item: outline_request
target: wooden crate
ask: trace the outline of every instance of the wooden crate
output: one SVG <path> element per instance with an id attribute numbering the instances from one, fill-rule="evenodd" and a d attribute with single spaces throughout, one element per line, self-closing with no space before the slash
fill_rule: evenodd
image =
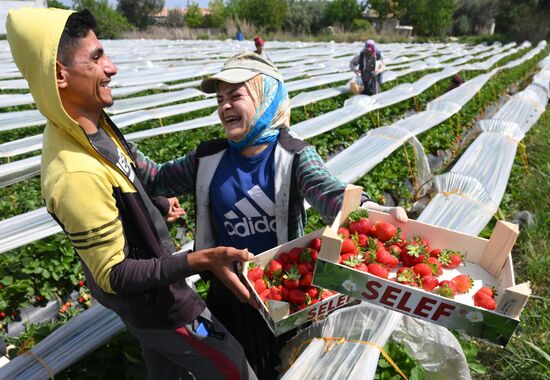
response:
<path id="1" fill-rule="evenodd" d="M 478 337 L 503 346 L 507 344 L 519 321 L 520 314 L 530 294 L 529 282 L 515 285 L 513 268 L 510 252 L 519 233 L 516 225 L 502 221 L 498 222 L 489 240 L 475 236 L 412 220 L 406 223 L 398 223 L 388 214 L 373 211 L 369 211 L 369 220 L 373 223 L 380 220 L 390 222 L 401 228 L 407 237 L 420 236 L 427 238 L 432 248 L 447 248 L 460 251 L 465 255 L 464 264 L 453 270 L 445 270 L 439 280 L 450 279 L 460 273 L 471 275 L 475 281 L 474 286 L 466 295 L 457 295 L 453 300 L 421 289 L 407 286 L 338 264 L 339 255 L 342 241 L 335 231 L 340 227 L 348 224 L 348 214 L 356 208 L 358 195 L 362 189 L 355 186 L 348 193 L 341 213 L 331 228 L 327 227 L 322 234 L 323 241 L 315 269 L 313 283 L 319 286 L 436 324 L 463 332 L 471 336 Z M 494 286 L 497 290 L 497 310 L 491 311 L 474 306 L 472 295 L 482 286 Z"/>
<path id="2" fill-rule="evenodd" d="M 259 311 L 273 333 L 277 336 L 285 332 L 293 329 L 308 322 L 318 320 L 324 318 L 333 311 L 342 306 L 352 301 L 352 297 L 340 294 L 336 294 L 304 309 L 290 314 L 290 307 L 289 303 L 281 301 L 268 300 L 266 305 L 262 302 L 258 293 L 254 290 L 254 286 L 249 280 L 247 275 L 249 262 L 241 264 L 242 280 L 254 297 L 260 306 Z M 291 241 L 273 248 L 258 255 L 251 262 L 264 269 L 272 258 L 277 258 L 281 252 L 289 252 L 291 248 L 298 247 L 303 248 L 308 246 L 311 240 L 317 238 L 321 238 L 324 229 L 320 229 L 302 237 Z"/>

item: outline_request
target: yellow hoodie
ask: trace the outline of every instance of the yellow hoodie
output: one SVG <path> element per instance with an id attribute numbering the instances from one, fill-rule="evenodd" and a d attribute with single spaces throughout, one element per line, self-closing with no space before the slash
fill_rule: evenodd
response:
<path id="1" fill-rule="evenodd" d="M 42 195 L 48 211 L 58 222 L 68 236 L 83 262 L 83 267 L 92 292 L 98 301 L 117 312 L 124 320 L 137 327 L 148 328 L 177 326 L 192 321 L 204 308 L 202 301 L 186 286 L 184 278 L 192 274 L 185 255 L 171 256 L 172 247 L 164 221 L 136 178 L 131 152 L 121 133 L 103 112 L 99 124 L 112 139 L 118 151 L 112 156 L 100 153 L 90 142 L 83 129 L 70 117 L 62 106 L 56 80 L 56 64 L 58 44 L 68 18 L 74 11 L 52 9 L 24 8 L 9 12 L 6 26 L 8 41 L 16 64 L 26 80 L 39 110 L 48 120 L 44 133 L 41 172 Z"/>

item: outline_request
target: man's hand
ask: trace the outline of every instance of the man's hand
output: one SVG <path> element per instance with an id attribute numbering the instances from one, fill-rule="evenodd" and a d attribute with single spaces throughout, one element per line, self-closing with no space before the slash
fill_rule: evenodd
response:
<path id="1" fill-rule="evenodd" d="M 167 198 L 169 202 L 170 206 L 168 213 L 164 217 L 167 222 L 172 222 L 179 218 L 180 217 L 186 214 L 186 211 L 182 208 L 181 208 L 178 200 L 175 196 L 171 198 Z"/>
<path id="2" fill-rule="evenodd" d="M 197 272 L 206 270 L 210 271 L 223 282 L 228 289 L 231 290 L 240 301 L 249 303 L 253 306 L 258 307 L 254 299 L 244 284 L 240 280 L 237 275 L 233 271 L 233 262 L 237 261 L 244 262 L 254 259 L 254 255 L 246 250 L 241 250 L 230 247 L 216 247 L 214 248 L 201 250 L 188 254 L 188 261 L 190 268 Z"/>
<path id="3" fill-rule="evenodd" d="M 361 71 L 358 69 L 354 69 L 353 72 L 358 76 L 362 75 L 361 74 Z"/>

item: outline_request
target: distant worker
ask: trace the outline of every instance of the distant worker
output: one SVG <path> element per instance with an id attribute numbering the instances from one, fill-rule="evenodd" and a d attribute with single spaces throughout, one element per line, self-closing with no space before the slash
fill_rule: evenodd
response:
<path id="1" fill-rule="evenodd" d="M 350 82 L 350 89 L 353 95 L 358 95 L 356 94 L 373 95 L 380 92 L 382 78 L 381 75 L 385 68 L 382 58 L 381 52 L 376 49 L 375 44 L 373 40 L 367 40 L 364 47 L 361 52 L 350 61 L 350 69 L 358 75 L 358 77 Z"/>
<path id="2" fill-rule="evenodd" d="M 235 36 L 235 40 L 239 41 L 243 41 L 244 37 L 242 31 L 239 29 L 238 29 Z"/>
<path id="3" fill-rule="evenodd" d="M 450 91 L 458 87 L 464 83 L 464 80 L 460 75 L 456 74 L 451 78 L 451 82 L 450 83 L 445 91 L 445 93 Z"/>
<path id="4" fill-rule="evenodd" d="M 255 46 L 256 48 L 255 53 L 259 55 L 263 58 L 271 62 L 272 62 L 271 58 L 267 52 L 264 48 L 265 42 L 260 36 L 255 36 L 254 39 Z"/>

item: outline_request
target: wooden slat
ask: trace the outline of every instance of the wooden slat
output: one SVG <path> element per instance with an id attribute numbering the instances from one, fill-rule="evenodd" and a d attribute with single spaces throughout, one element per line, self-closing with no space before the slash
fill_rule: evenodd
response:
<path id="1" fill-rule="evenodd" d="M 505 289 L 504 293 L 498 301 L 497 312 L 511 317 L 515 319 L 519 319 L 521 312 L 529 297 L 531 293 L 530 285 L 529 281 L 521 284 Z"/>
<path id="2" fill-rule="evenodd" d="M 498 221 L 484 250 L 479 265 L 497 278 L 504 265 L 519 234 L 519 229 L 517 225 L 508 222 Z"/>

